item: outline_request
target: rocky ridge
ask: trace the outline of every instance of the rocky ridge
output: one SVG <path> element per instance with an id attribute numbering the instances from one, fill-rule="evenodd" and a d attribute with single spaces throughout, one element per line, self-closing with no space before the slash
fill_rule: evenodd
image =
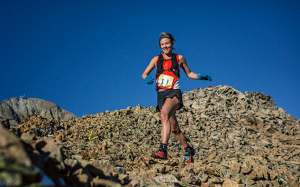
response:
<path id="1" fill-rule="evenodd" d="M 33 115 L 28 118 L 24 118 L 18 127 L 10 128 L 10 133 L 3 128 L 9 128 L 9 121 L 1 118 L 0 133 L 0 184 L 15 185 L 43 185 L 48 181 L 47 185 L 72 186 L 201 186 L 205 187 L 212 186 L 220 187 L 239 186 L 299 186 L 300 180 L 300 121 L 276 106 L 270 96 L 255 92 L 242 93 L 227 85 L 192 90 L 183 94 L 185 107 L 176 113 L 177 118 L 182 130 L 189 140 L 190 144 L 196 149 L 195 163 L 187 165 L 185 164 L 183 148 L 173 135 L 171 135 L 168 148 L 168 160 L 152 159 L 151 154 L 159 147 L 161 126 L 159 113 L 155 112 L 155 108 L 137 106 L 111 112 L 108 111 L 94 115 L 86 115 L 79 119 L 64 121 L 47 118 L 37 115 Z"/>
<path id="2" fill-rule="evenodd" d="M 18 126 L 22 120 L 23 118 L 27 118 L 35 114 L 40 115 L 47 118 L 52 118 L 60 120 L 71 120 L 79 117 L 59 107 L 55 104 L 51 102 L 36 98 L 26 98 L 22 96 L 18 99 L 17 97 L 13 97 L 0 102 L 0 118 L 6 118 L 10 120 L 10 122 L 9 120 L 11 126 Z"/>

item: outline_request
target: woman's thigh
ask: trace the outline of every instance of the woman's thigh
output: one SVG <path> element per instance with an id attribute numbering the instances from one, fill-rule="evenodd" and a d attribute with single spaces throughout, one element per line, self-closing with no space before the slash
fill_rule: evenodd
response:
<path id="1" fill-rule="evenodd" d="M 174 115 L 175 117 L 175 113 L 179 105 L 179 101 L 177 97 L 172 97 L 174 98 L 166 98 L 166 99 L 163 106 L 161 110 L 161 114 L 169 116 L 168 117 L 168 119 L 172 117 Z M 175 119 L 176 121 L 176 118 Z"/>

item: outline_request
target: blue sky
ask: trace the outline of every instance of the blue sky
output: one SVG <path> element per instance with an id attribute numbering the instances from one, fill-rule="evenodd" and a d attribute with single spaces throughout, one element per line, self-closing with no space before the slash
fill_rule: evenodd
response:
<path id="1" fill-rule="evenodd" d="M 62 108 L 80 116 L 99 113 L 107 110 L 112 111 L 140 105 L 149 107 L 156 105 L 156 94 L 154 85 L 146 85 L 141 76 L 151 59 L 159 53 L 158 39 L 161 32 L 171 32 L 176 41 L 174 52 L 183 55 L 186 59 L 192 72 L 210 74 L 213 81 L 200 81 L 188 79 L 183 72 L 180 80 L 182 92 L 208 86 L 229 85 L 242 92 L 249 91 L 262 92 L 271 96 L 277 105 L 296 118 L 300 120 L 300 85 L 300 1 L 264 1 L 254 0 L 242 1 L 238 0 L 226 1 L 184 1 L 179 0 L 167 1 L 86 1 L 66 0 L 62 1 L 2 0 L 0 4 L 0 59 L 1 65 L 0 82 L 1 86 L 0 101 L 13 97 L 39 98 L 55 103 Z M 150 75 L 154 76 L 154 70 Z"/>

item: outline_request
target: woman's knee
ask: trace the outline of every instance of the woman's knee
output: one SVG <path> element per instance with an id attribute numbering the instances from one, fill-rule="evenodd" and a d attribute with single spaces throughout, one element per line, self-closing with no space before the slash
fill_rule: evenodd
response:
<path id="1" fill-rule="evenodd" d="M 165 121 L 168 120 L 168 113 L 163 110 L 161 110 L 161 121 Z"/>

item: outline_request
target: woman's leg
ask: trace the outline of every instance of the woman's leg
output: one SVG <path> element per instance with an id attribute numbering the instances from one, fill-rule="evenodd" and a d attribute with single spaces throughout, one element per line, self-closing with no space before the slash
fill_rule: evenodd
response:
<path id="1" fill-rule="evenodd" d="M 161 120 L 162 126 L 161 133 L 162 143 L 160 146 L 159 150 L 153 153 L 152 157 L 156 158 L 165 159 L 167 158 L 167 146 L 169 138 L 171 132 L 171 128 L 170 117 L 174 115 L 179 105 L 179 100 L 175 97 L 171 98 L 166 98 L 163 106 L 161 110 Z"/>
<path id="2" fill-rule="evenodd" d="M 161 131 L 162 143 L 164 144 L 168 144 L 169 136 L 170 138 L 171 128 L 171 124 L 170 119 L 173 115 L 174 116 L 179 104 L 179 102 L 178 98 L 174 97 L 172 98 L 166 98 L 166 99 L 163 106 L 161 110 L 161 119 L 162 127 Z"/>
<path id="3" fill-rule="evenodd" d="M 171 130 L 174 134 L 176 138 L 177 138 L 184 148 L 186 152 L 186 156 L 187 164 L 194 163 L 194 161 L 193 157 L 195 153 L 195 149 L 194 149 L 188 145 L 185 137 L 181 130 L 180 131 L 179 125 L 176 119 L 175 115 L 173 115 L 170 119 L 171 126 Z"/>
<path id="4" fill-rule="evenodd" d="M 170 119 L 169 119 L 171 124 L 171 128 L 172 134 L 173 132 L 176 138 L 177 138 L 184 148 L 186 148 L 188 145 L 185 137 L 181 130 L 180 131 L 179 125 L 176 118 L 175 113 L 173 116 L 172 115 Z"/>
<path id="5" fill-rule="evenodd" d="M 193 163 L 194 162 L 193 155 L 195 154 L 195 150 L 188 145 L 186 141 L 186 139 L 180 129 L 177 121 L 175 115 L 175 113 L 180 104 L 179 105 L 179 101 L 177 97 L 172 97 L 174 98 L 167 98 L 165 101 L 163 106 L 161 110 L 161 116 L 162 128 L 161 132 L 162 142 L 161 146 L 157 152 L 154 152 L 153 157 L 157 158 L 166 159 L 167 157 L 167 146 L 171 131 L 175 134 L 176 138 L 178 139 L 185 149 L 186 153 L 187 164 Z"/>

